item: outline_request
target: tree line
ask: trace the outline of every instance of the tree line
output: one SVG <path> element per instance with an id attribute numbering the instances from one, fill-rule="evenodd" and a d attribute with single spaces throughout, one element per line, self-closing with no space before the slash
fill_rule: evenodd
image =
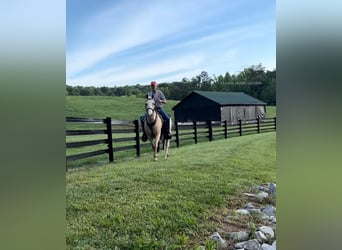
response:
<path id="1" fill-rule="evenodd" d="M 159 83 L 158 87 L 165 95 L 168 99 L 177 100 L 181 100 L 194 90 L 203 91 L 238 92 L 243 92 L 265 102 L 269 105 L 276 105 L 276 70 L 268 71 L 260 64 L 257 65 L 253 65 L 243 70 L 236 75 L 228 73 L 228 72 L 223 75 L 215 76 L 216 75 L 210 76 L 206 71 L 202 71 L 200 74 L 195 76 L 190 79 L 184 78 L 180 81 L 169 83 Z M 150 85 L 143 85 L 137 84 L 130 86 L 96 87 L 72 86 L 66 85 L 66 95 L 91 96 L 130 96 L 145 97 L 150 90 Z"/>

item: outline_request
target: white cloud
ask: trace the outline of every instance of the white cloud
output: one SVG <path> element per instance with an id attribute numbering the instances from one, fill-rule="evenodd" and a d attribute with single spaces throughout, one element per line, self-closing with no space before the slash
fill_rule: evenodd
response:
<path id="1" fill-rule="evenodd" d="M 266 50 L 263 40 L 268 39 L 269 25 L 276 27 L 272 21 L 260 21 L 247 22 L 247 15 L 240 15 L 237 20 L 231 15 L 235 15 L 237 3 L 228 4 L 224 1 L 218 0 L 214 3 L 210 1 L 184 1 L 186 2 L 134 0 L 130 1 L 119 1 L 101 12 L 93 14 L 78 28 L 73 27 L 72 41 L 67 48 L 67 85 L 80 85 L 134 84 L 149 81 L 153 79 L 160 81 L 175 81 L 180 80 L 184 77 L 191 77 L 205 70 L 210 74 L 223 74 L 227 72 L 232 73 L 228 67 L 236 67 L 240 64 L 239 60 L 247 60 L 246 54 L 250 51 L 262 58 L 253 64 L 264 62 L 262 50 Z M 272 52 L 270 58 L 266 64 L 272 64 Z M 228 20 L 218 20 L 226 15 Z M 224 8 L 217 8 L 220 4 L 224 4 Z M 247 61 L 241 62 L 245 64 L 249 63 L 250 55 Z M 217 21 L 213 24 L 206 21 Z"/>
<path id="2" fill-rule="evenodd" d="M 109 83 L 124 84 L 135 84 L 140 83 L 143 81 L 150 81 L 147 79 L 154 79 L 158 76 L 166 74 L 171 74 L 175 72 L 184 71 L 188 71 L 193 69 L 199 66 L 205 59 L 203 55 L 199 54 L 194 54 L 163 61 L 150 64 L 143 65 L 137 69 L 132 70 L 124 68 L 125 67 L 111 69 L 107 70 L 103 70 L 94 74 L 90 74 L 79 78 L 73 78 L 68 80 L 67 84 L 72 85 L 104 85 Z M 175 78 L 175 76 L 172 76 L 173 80 L 180 80 Z"/>

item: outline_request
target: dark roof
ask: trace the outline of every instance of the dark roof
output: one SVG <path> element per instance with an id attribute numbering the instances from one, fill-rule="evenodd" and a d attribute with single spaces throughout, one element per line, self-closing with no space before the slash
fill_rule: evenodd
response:
<path id="1" fill-rule="evenodd" d="M 205 91 L 193 91 L 180 102 L 171 109 L 173 109 L 177 106 L 184 100 L 191 96 L 191 95 L 196 94 L 200 95 L 206 98 L 223 106 L 226 105 L 266 105 L 266 103 L 259 100 L 242 92 L 225 92 Z"/>

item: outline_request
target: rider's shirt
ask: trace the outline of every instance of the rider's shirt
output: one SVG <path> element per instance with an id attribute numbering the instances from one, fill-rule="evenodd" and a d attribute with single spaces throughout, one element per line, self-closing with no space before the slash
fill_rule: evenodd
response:
<path id="1" fill-rule="evenodd" d="M 152 91 L 147 94 L 152 97 L 154 100 L 157 108 L 161 108 L 163 107 L 163 103 L 160 103 L 159 99 L 160 100 L 166 100 L 165 96 L 164 96 L 163 92 L 157 89 L 155 92 Z"/>

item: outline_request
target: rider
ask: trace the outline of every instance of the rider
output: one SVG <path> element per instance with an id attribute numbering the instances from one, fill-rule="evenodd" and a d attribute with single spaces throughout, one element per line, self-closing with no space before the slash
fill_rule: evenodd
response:
<path id="1" fill-rule="evenodd" d="M 162 109 L 163 105 L 167 102 L 165 97 L 162 91 L 161 90 L 157 90 L 157 85 L 156 81 L 152 81 L 151 84 L 151 92 L 149 92 L 147 96 L 151 96 L 154 99 L 157 111 L 160 113 L 165 123 L 166 139 L 171 139 L 170 118 L 167 113 Z M 141 120 L 142 128 L 145 128 L 144 127 L 144 122 L 146 114 L 142 116 L 141 115 Z M 146 141 L 147 137 L 144 131 L 144 129 L 142 129 L 143 131 L 142 141 Z"/>

